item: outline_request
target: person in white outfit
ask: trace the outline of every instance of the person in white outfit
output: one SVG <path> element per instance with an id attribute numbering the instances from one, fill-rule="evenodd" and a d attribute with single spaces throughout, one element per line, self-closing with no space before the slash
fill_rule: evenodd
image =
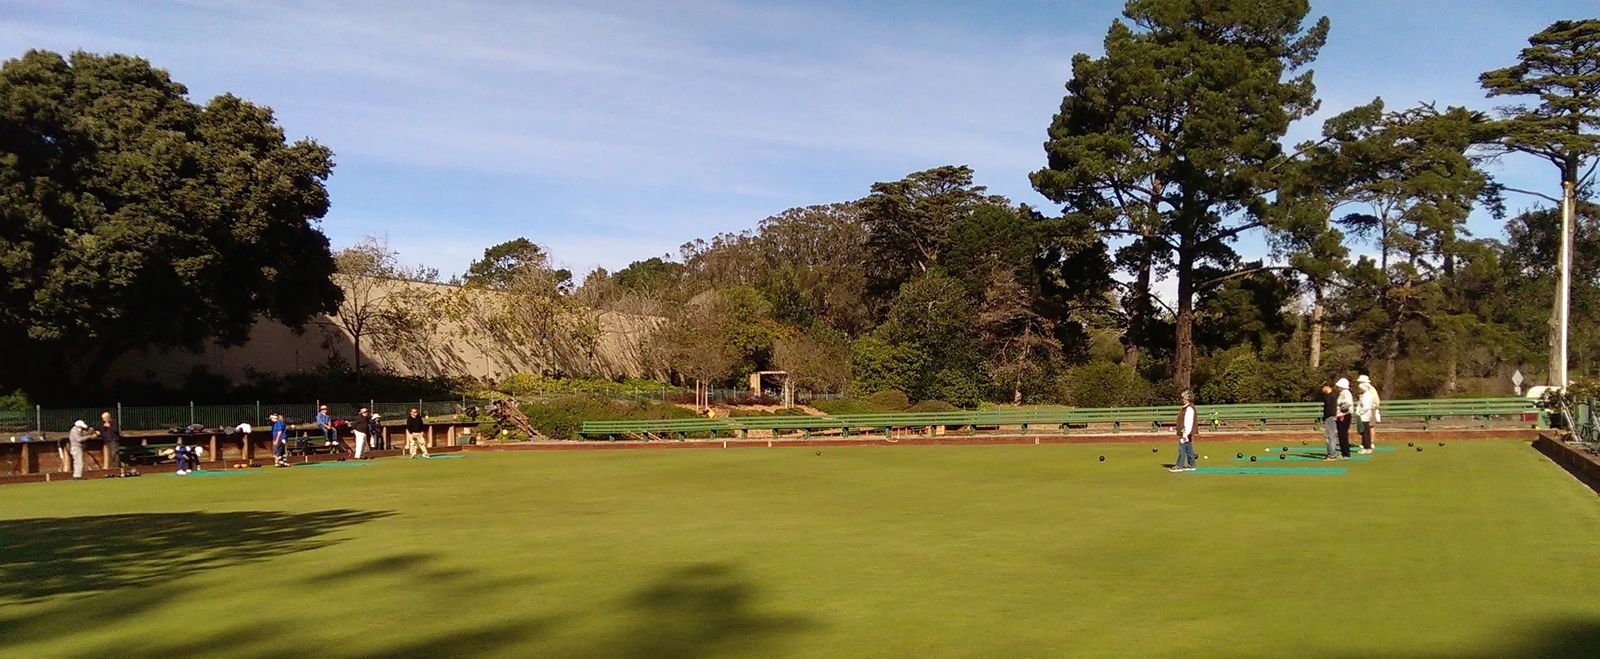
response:
<path id="1" fill-rule="evenodd" d="M 368 440 L 369 435 L 373 432 L 372 419 L 368 408 L 361 408 L 357 416 L 351 425 L 352 430 L 355 437 L 354 444 L 355 448 L 354 459 L 362 459 Z"/>
<path id="2" fill-rule="evenodd" d="M 1193 446 L 1192 441 L 1197 429 L 1197 413 L 1193 403 L 1193 394 L 1187 390 L 1181 393 L 1182 405 L 1176 420 L 1176 429 L 1178 436 L 1178 455 L 1174 465 L 1169 471 L 1173 472 L 1194 471 L 1196 467 L 1196 456 Z"/>
<path id="3" fill-rule="evenodd" d="M 1381 422 L 1380 399 L 1368 375 L 1363 374 L 1358 377 L 1357 385 L 1360 390 L 1360 396 L 1357 404 L 1356 413 L 1362 445 L 1361 454 L 1369 454 L 1373 452 L 1374 443 L 1373 434 L 1375 424 Z"/>
<path id="4" fill-rule="evenodd" d="M 69 433 L 69 449 L 72 466 L 73 479 L 81 480 L 83 476 L 84 464 L 84 452 L 83 443 L 89 436 L 91 431 L 85 422 L 81 420 L 76 420 Z"/>

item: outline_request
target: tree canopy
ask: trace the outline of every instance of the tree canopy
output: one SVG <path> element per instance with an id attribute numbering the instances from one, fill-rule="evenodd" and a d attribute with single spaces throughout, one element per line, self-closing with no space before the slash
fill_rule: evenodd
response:
<path id="1" fill-rule="evenodd" d="M 330 205 L 324 182 L 334 168 L 331 150 L 309 139 L 287 142 L 270 109 L 225 93 L 201 105 L 188 100 L 186 88 L 146 60 L 130 56 L 31 51 L 0 66 L 0 352 L 5 387 L 36 379 L 70 390 L 96 390 L 108 365 L 129 350 L 146 347 L 200 348 L 210 340 L 232 345 L 246 340 L 258 314 L 299 328 L 316 314 L 332 311 L 340 298 L 328 241 L 316 225 Z"/>

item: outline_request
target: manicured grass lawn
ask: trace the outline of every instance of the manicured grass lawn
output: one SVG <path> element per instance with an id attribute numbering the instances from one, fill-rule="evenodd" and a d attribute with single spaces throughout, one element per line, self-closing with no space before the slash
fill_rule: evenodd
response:
<path id="1" fill-rule="evenodd" d="M 364 655 L 629 656 L 1597 656 L 1600 648 L 1600 499 L 1520 442 L 1459 443 L 1378 454 L 1339 475 L 1168 474 L 1172 447 L 1143 445 L 828 448 L 485 454 L 433 461 L 379 460 L 360 466 L 306 467 L 223 476 L 173 477 L 0 487 L 0 656 L 150 656 L 335 657 Z M 1235 452 L 1260 453 L 1267 444 L 1202 444 L 1206 467 L 1239 467 Z M 1324 466 L 1271 459 L 1273 469 Z"/>

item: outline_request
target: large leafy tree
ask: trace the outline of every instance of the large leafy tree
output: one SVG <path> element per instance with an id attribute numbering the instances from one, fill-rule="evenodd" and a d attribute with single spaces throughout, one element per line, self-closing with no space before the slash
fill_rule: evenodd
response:
<path id="1" fill-rule="evenodd" d="M 894 294 L 902 284 L 936 266 L 949 240 L 952 227 L 984 204 L 1007 205 L 1005 198 L 987 195 L 985 186 L 974 185 L 972 170 L 966 166 L 947 165 L 913 173 L 898 181 L 874 183 L 868 196 L 859 202 L 870 254 L 868 265 L 873 290 L 885 299 Z"/>
<path id="2" fill-rule="evenodd" d="M 243 343 L 258 315 L 299 327 L 316 314 L 333 310 L 342 295 L 329 278 L 335 269 L 326 237 L 315 226 L 330 204 L 323 183 L 333 168 L 331 151 L 309 139 L 288 143 L 269 109 L 228 94 L 201 105 L 188 100 L 186 88 L 146 60 L 129 56 L 33 51 L 0 65 L 0 363 L 1 384 L 79 391 L 99 388 L 104 371 L 126 351 L 147 347 L 201 348 L 206 342 Z"/>
<path id="3" fill-rule="evenodd" d="M 556 278 L 556 283 L 563 292 L 569 292 L 572 287 L 572 274 L 568 269 L 549 269 L 549 256 L 541 246 L 524 237 L 521 237 L 486 248 L 482 258 L 472 262 L 462 279 L 466 285 L 495 289 L 503 289 L 509 287 L 524 273 L 531 269 L 547 271 Z"/>
<path id="4" fill-rule="evenodd" d="M 1049 130 L 1048 166 L 1032 175 L 1033 186 L 1045 196 L 1096 222 L 1106 236 L 1126 242 L 1117 257 L 1134 279 L 1125 302 L 1130 318 L 1127 336 L 1139 337 L 1151 314 L 1152 279 L 1166 268 L 1178 284 L 1173 377 L 1180 387 L 1189 387 L 1193 366 L 1194 295 L 1246 271 L 1231 245 L 1241 234 L 1267 226 L 1270 215 L 1264 212 L 1264 172 L 1283 156 L 1279 141 L 1292 121 L 1310 115 L 1317 107 L 1309 65 L 1326 39 L 1328 24 L 1325 18 L 1306 28 L 1309 5 L 1305 0 L 1130 0 L 1107 34 L 1104 57 L 1075 56 L 1067 94 Z M 1129 342 L 1127 361 L 1136 362 L 1140 345 Z"/>
<path id="5" fill-rule="evenodd" d="M 1592 180 L 1600 150 L 1600 19 L 1558 21 L 1529 38 L 1529 46 L 1520 52 L 1517 64 L 1483 73 L 1478 79 L 1489 97 L 1531 97 L 1537 102 L 1502 107 L 1501 136 L 1497 143 L 1503 149 L 1532 155 L 1550 162 L 1559 171 L 1562 195 L 1559 202 L 1572 208 L 1584 183 Z M 1550 368 L 1551 376 L 1565 371 L 1559 336 L 1560 290 L 1549 322 Z M 1548 195 L 1533 193 L 1548 199 Z"/>
<path id="6" fill-rule="evenodd" d="M 1438 341 L 1440 355 L 1449 365 L 1448 381 L 1452 384 L 1462 341 L 1474 333 L 1471 315 L 1462 313 L 1467 301 L 1453 284 L 1467 242 L 1466 219 L 1488 185 L 1471 152 L 1487 132 L 1485 117 L 1462 108 L 1438 110 L 1429 104 L 1398 112 L 1386 112 L 1381 99 L 1338 115 L 1328 123 L 1335 126 L 1333 148 L 1350 173 L 1340 195 L 1363 206 L 1371 212 L 1348 214 L 1339 221 L 1355 235 L 1378 245 L 1380 256 L 1375 269 L 1361 274 L 1378 292 L 1368 301 L 1379 309 L 1358 311 L 1372 331 L 1361 337 L 1365 355 L 1384 364 L 1381 384 L 1387 396 L 1395 385 L 1395 364 L 1404 351 L 1408 334 Z"/>

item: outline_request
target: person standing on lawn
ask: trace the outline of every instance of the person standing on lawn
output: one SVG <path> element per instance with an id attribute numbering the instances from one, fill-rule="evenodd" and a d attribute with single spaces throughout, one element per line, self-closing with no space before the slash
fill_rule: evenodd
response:
<path id="1" fill-rule="evenodd" d="M 1375 425 L 1381 421 L 1381 414 L 1379 410 L 1381 402 L 1375 388 L 1368 375 L 1363 374 L 1358 377 L 1357 384 L 1361 391 L 1356 410 L 1362 445 L 1361 454 L 1369 454 L 1373 452 L 1374 442 L 1373 434 Z"/>
<path id="2" fill-rule="evenodd" d="M 1339 395 L 1331 385 L 1324 384 L 1321 389 L 1323 406 L 1322 421 L 1325 438 L 1325 452 L 1324 461 L 1338 460 L 1337 446 L 1338 434 L 1338 405 Z"/>
<path id="3" fill-rule="evenodd" d="M 89 426 L 82 420 L 77 420 L 69 432 L 68 440 L 69 444 L 69 453 L 74 480 L 83 480 L 85 454 L 83 444 L 90 434 Z"/>
<path id="4" fill-rule="evenodd" d="M 1338 415 L 1336 421 L 1340 457 L 1349 458 L 1351 454 L 1350 450 L 1349 433 L 1355 403 L 1350 388 L 1350 381 L 1346 378 L 1340 378 L 1335 384 L 1337 391 L 1337 399 L 1336 406 Z"/>
<path id="5" fill-rule="evenodd" d="M 354 436 L 354 459 L 363 459 L 363 454 L 370 434 L 373 430 L 370 412 L 367 408 L 360 408 L 359 413 L 351 425 Z"/>
<path id="6" fill-rule="evenodd" d="M 287 459 L 287 430 L 286 423 L 281 414 L 274 413 L 269 416 L 269 420 L 272 422 L 271 429 L 272 444 L 276 467 L 285 467 L 289 466 Z"/>
<path id="7" fill-rule="evenodd" d="M 120 470 L 120 457 L 119 452 L 121 436 L 119 427 L 110 411 L 104 411 L 101 415 L 101 426 L 98 431 L 102 439 L 106 457 L 105 468 L 109 470 Z"/>
<path id="8" fill-rule="evenodd" d="M 424 458 L 430 458 L 425 440 L 425 424 L 418 407 L 411 407 L 406 420 L 406 450 L 409 458 L 414 458 L 419 451 Z"/>
<path id="9" fill-rule="evenodd" d="M 1196 467 L 1196 456 L 1192 441 L 1197 431 L 1197 413 L 1193 403 L 1193 393 L 1187 390 L 1181 393 L 1182 406 L 1179 411 L 1176 421 L 1176 431 L 1178 435 L 1178 457 L 1173 467 L 1168 470 L 1174 472 L 1193 471 Z"/>

